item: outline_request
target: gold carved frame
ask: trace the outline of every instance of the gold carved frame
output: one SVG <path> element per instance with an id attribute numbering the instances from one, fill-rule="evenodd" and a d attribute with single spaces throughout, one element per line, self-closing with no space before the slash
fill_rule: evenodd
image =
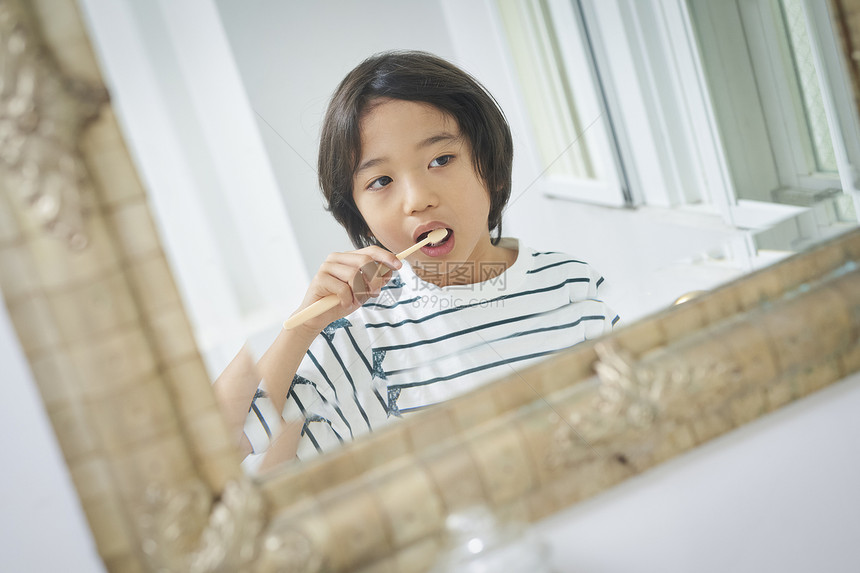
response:
<path id="1" fill-rule="evenodd" d="M 478 502 L 525 520 L 537 520 L 860 370 L 860 231 L 853 232 L 571 351 L 375 434 L 337 453 L 256 480 L 246 479 L 211 392 L 208 379 L 151 218 L 146 197 L 121 136 L 74 0 L 0 0 L 0 57 L 4 62 L 0 101 L 0 287 L 57 436 L 101 556 L 109 571 L 426 571 L 438 553 L 446 515 Z M 857 95 L 860 0 L 833 0 Z"/>

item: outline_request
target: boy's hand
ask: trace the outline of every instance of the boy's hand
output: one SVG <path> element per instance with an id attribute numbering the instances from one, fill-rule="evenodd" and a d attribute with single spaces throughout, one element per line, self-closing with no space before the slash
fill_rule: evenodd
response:
<path id="1" fill-rule="evenodd" d="M 402 263 L 394 254 L 378 246 L 370 246 L 359 250 L 342 253 L 331 253 L 312 279 L 302 305 L 295 310 L 298 312 L 324 297 L 333 294 L 339 298 L 339 304 L 331 309 L 297 327 L 296 330 L 301 329 L 309 335 L 315 336 L 331 322 L 349 314 L 358 308 L 368 299 L 378 295 L 382 287 L 389 281 L 391 269 L 400 269 Z"/>

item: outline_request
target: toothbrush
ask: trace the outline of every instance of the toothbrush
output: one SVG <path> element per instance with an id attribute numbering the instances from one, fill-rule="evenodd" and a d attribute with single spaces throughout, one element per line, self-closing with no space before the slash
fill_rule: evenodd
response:
<path id="1" fill-rule="evenodd" d="M 339 297 L 333 293 L 317 301 L 295 314 L 284 322 L 284 329 L 288 330 L 305 323 L 309 320 L 316 317 L 339 304 Z M 425 238 L 396 255 L 399 260 L 402 260 L 427 244 L 441 241 L 448 235 L 448 231 L 444 228 L 432 230 Z"/>

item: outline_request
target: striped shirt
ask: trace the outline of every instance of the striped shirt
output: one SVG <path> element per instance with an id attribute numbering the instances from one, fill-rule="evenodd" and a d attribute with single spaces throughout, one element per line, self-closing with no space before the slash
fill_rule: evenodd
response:
<path id="1" fill-rule="evenodd" d="M 379 294 L 350 315 L 328 325 L 310 347 L 295 376 L 283 414 L 284 419 L 305 418 L 298 456 L 303 459 L 336 447 L 391 421 L 461 394 L 590 338 L 594 339 L 612 329 L 619 317 L 597 296 L 604 279 L 586 263 L 562 253 L 536 251 L 519 245 L 516 239 L 503 239 L 499 246 L 519 250 L 515 263 L 499 275 L 489 266 L 463 266 L 458 269 L 472 285 L 439 287 L 419 279 L 406 261 Z M 280 421 L 265 393 L 258 392 L 244 426 L 256 454 L 267 446 L 271 431 Z"/>

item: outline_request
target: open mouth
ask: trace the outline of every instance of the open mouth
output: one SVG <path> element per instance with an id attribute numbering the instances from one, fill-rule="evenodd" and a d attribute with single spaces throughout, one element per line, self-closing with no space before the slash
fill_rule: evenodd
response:
<path id="1" fill-rule="evenodd" d="M 447 233 L 444 238 L 434 243 L 428 243 L 427 247 L 428 246 L 433 247 L 439 246 L 445 243 L 453 235 L 453 230 L 449 228 L 446 228 Z M 422 233 L 416 238 L 416 242 L 419 242 L 427 237 L 427 236 L 436 229 L 428 231 Z"/>

